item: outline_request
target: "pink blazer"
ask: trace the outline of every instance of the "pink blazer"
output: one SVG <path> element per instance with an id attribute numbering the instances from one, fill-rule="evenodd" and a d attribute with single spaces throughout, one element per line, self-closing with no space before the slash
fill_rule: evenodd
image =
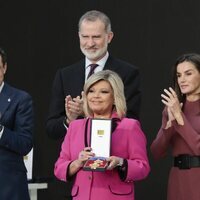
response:
<path id="1" fill-rule="evenodd" d="M 146 147 L 146 139 L 141 129 L 140 124 L 137 120 L 123 118 L 119 123 L 116 129 L 112 134 L 111 155 L 121 157 L 127 159 L 128 163 L 127 177 L 124 182 L 119 178 L 118 169 L 111 170 L 107 170 L 104 172 L 94 172 L 79 170 L 76 176 L 72 191 L 73 200 L 103 200 L 101 199 L 108 200 L 134 200 L 134 181 L 143 179 L 149 174 L 150 168 L 147 156 Z M 68 132 L 63 142 L 61 151 L 58 159 L 55 165 L 54 173 L 57 178 L 63 181 L 68 181 L 69 178 L 67 173 L 69 164 L 74 160 L 78 158 L 79 152 L 85 147 L 84 142 L 84 134 L 86 119 L 80 119 L 72 122 L 69 127 Z"/>

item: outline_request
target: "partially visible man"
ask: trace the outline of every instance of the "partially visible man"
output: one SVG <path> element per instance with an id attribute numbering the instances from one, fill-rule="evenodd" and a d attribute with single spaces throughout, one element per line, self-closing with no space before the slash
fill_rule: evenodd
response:
<path id="1" fill-rule="evenodd" d="M 7 68 L 7 59 L 4 50 L 0 47 L 0 200 L 30 200 L 29 196 L 27 179 L 26 170 L 24 163 L 23 158 L 32 149 L 33 143 L 32 139 L 33 123 L 33 114 L 32 99 L 30 95 L 23 91 L 12 87 L 5 82 L 4 81 L 4 76 L 6 72 Z"/>
<path id="2" fill-rule="evenodd" d="M 57 139 L 63 138 L 66 133 L 66 126 L 73 120 L 81 116 L 82 112 L 82 102 L 81 93 L 86 79 L 91 72 L 91 68 L 95 66 L 94 73 L 99 71 L 108 69 L 117 72 L 122 79 L 125 87 L 125 93 L 127 104 L 127 117 L 139 119 L 140 104 L 141 100 L 139 69 L 128 63 L 113 57 L 107 52 L 108 44 L 112 41 L 113 33 L 111 30 L 111 23 L 109 18 L 104 13 L 93 10 L 85 13 L 79 20 L 79 30 L 80 48 L 85 57 L 86 58 L 72 65 L 58 70 L 55 77 L 52 90 L 52 98 L 51 98 L 49 114 L 47 120 L 46 127 L 48 135 L 52 138 Z M 66 105 L 65 102 L 65 97 L 66 99 Z"/>

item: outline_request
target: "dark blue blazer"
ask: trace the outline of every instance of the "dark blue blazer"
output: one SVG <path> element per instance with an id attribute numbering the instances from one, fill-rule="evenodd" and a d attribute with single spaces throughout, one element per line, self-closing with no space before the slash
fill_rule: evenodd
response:
<path id="1" fill-rule="evenodd" d="M 52 93 L 48 118 L 47 117 L 46 129 L 49 136 L 55 139 L 59 139 L 64 137 L 66 130 L 64 126 L 63 127 L 63 123 L 65 116 L 65 97 L 70 94 L 73 98 L 81 94 L 85 81 L 85 60 L 83 59 L 77 63 L 67 67 L 59 69 L 56 74 L 55 79 L 53 84 Z M 127 117 L 132 118 L 139 119 L 139 115 L 141 100 L 140 81 L 140 77 L 138 68 L 128 63 L 110 56 L 109 57 L 105 65 L 104 70 L 108 69 L 116 72 L 121 77 L 124 84 L 126 101 L 127 103 Z"/>
<path id="2" fill-rule="evenodd" d="M 27 200 L 29 199 L 27 178 L 25 165 L 22 157 L 29 153 L 32 148 L 33 144 L 32 136 L 33 126 L 33 112 L 32 99 L 30 95 L 25 92 L 12 87 L 5 83 L 3 88 L 0 94 L 0 123 L 4 126 L 4 130 L 1 138 L 0 139 L 0 200 Z"/>

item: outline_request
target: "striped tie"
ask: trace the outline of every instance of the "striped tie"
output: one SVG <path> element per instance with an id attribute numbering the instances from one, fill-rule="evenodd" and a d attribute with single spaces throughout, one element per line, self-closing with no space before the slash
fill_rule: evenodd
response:
<path id="1" fill-rule="evenodd" d="M 89 65 L 90 67 L 90 71 L 87 77 L 87 79 L 93 74 L 95 69 L 98 65 L 99 64 L 91 64 Z"/>

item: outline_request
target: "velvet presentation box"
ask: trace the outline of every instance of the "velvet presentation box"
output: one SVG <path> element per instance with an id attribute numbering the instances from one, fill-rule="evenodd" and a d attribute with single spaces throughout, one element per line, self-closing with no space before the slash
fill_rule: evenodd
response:
<path id="1" fill-rule="evenodd" d="M 83 170 L 88 171 L 98 171 L 100 172 L 105 171 L 108 165 L 108 160 L 107 162 L 106 158 L 102 157 L 93 157 L 88 160 L 86 162 L 83 168 Z"/>

